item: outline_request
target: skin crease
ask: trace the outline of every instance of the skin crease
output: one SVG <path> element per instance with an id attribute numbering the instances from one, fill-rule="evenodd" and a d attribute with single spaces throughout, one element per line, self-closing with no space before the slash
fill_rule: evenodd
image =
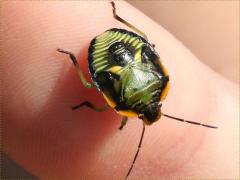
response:
<path id="1" fill-rule="evenodd" d="M 72 111 L 70 107 L 83 101 L 88 100 L 100 106 L 104 104 L 103 95 L 95 89 L 86 89 L 80 82 L 72 64 L 67 55 L 56 53 L 57 48 L 69 50 L 77 55 L 78 60 L 86 76 L 90 79 L 87 67 L 87 49 L 92 38 L 110 28 L 117 27 L 129 29 L 112 17 L 112 9 L 109 3 L 105 1 L 99 2 L 9 2 L 4 1 L 2 5 L 1 12 L 1 47 L 0 51 L 3 70 L 3 150 L 14 160 L 27 170 L 38 177 L 47 178 L 54 177 L 100 179 L 122 179 L 130 166 L 139 141 L 142 127 L 141 120 L 131 118 L 122 131 L 118 130 L 121 118 L 112 109 L 102 113 L 94 112 L 86 108 Z M 146 127 L 146 132 L 140 153 L 130 177 L 146 179 L 161 177 L 227 178 L 238 178 L 239 151 L 238 146 L 239 138 L 238 86 L 231 83 L 215 73 L 203 64 L 177 40 L 164 29 L 125 2 L 116 2 L 117 11 L 120 16 L 133 24 L 146 33 L 150 42 L 156 44 L 156 49 L 169 72 L 170 76 L 171 89 L 166 99 L 163 103 L 162 111 L 168 114 L 207 124 L 216 125 L 219 129 L 210 129 L 179 122 L 162 117 L 158 122 Z"/>

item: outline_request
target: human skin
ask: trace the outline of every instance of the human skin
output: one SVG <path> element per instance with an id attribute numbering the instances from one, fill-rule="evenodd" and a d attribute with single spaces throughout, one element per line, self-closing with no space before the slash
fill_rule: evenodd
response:
<path id="1" fill-rule="evenodd" d="M 89 44 L 92 38 L 110 28 L 116 27 L 128 29 L 125 25 L 118 22 L 112 17 L 112 9 L 108 1 L 76 2 L 5 2 L 1 3 L 1 60 L 3 71 L 2 107 L 3 119 L 3 151 L 28 171 L 36 176 L 44 178 L 57 178 L 122 179 L 126 174 L 130 166 L 139 141 L 142 125 L 142 121 L 136 118 L 130 119 L 122 131 L 118 130 L 121 118 L 114 110 L 98 113 L 86 108 L 72 111 L 70 107 L 86 100 L 93 102 L 99 106 L 105 103 L 101 93 L 94 89 L 86 89 L 81 83 L 68 56 L 56 52 L 57 48 L 69 50 L 75 54 L 84 73 L 90 82 L 90 77 L 87 67 L 87 52 Z M 187 49 L 168 32 L 135 9 L 124 2 L 116 2 L 117 11 L 120 16 L 133 24 L 146 33 L 150 42 L 156 45 L 156 49 L 169 72 L 170 76 L 171 89 L 166 99 L 163 103 L 162 112 L 190 120 L 218 126 L 218 129 L 211 129 L 179 122 L 163 117 L 157 122 L 147 127 L 141 150 L 130 177 L 135 178 L 184 177 L 205 178 L 238 178 L 239 151 L 238 147 L 239 137 L 238 86 L 224 79 L 202 63 Z"/>
<path id="2" fill-rule="evenodd" d="M 180 40 L 203 62 L 210 66 L 214 70 L 232 81 L 239 83 L 239 61 L 240 57 L 239 54 L 240 50 L 239 45 L 239 21 L 239 13 L 240 1 L 225 1 L 221 0 L 209 1 L 162 1 L 152 1 L 150 6 L 148 1 L 129 1 L 129 3 L 133 5 L 161 24 L 170 32 Z"/>

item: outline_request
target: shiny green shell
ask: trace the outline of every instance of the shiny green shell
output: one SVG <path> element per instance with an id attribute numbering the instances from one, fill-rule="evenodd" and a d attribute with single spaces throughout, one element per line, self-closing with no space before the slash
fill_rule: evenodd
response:
<path id="1" fill-rule="evenodd" d="M 169 78 L 167 72 L 161 63 L 158 55 L 155 51 L 153 46 L 145 39 L 135 33 L 122 29 L 110 29 L 93 39 L 90 45 L 88 58 L 89 68 L 94 83 L 103 94 L 109 105 L 113 108 L 120 114 L 130 117 L 137 116 L 142 119 L 148 124 L 155 122 L 160 117 L 160 106 L 159 108 L 160 101 L 164 99 L 168 90 L 168 84 Z"/>

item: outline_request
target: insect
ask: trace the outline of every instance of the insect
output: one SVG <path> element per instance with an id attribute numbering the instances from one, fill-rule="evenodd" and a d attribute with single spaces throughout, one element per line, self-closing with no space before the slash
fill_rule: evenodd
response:
<path id="1" fill-rule="evenodd" d="M 136 160 L 143 140 L 145 129 L 145 125 L 150 125 L 158 120 L 162 116 L 176 120 L 210 128 L 217 128 L 217 127 L 187 120 L 168 115 L 162 112 L 161 111 L 162 102 L 165 98 L 169 90 L 169 75 L 166 69 L 161 62 L 159 56 L 155 50 L 153 45 L 149 43 L 145 34 L 134 26 L 118 16 L 116 12 L 115 3 L 111 2 L 113 10 L 113 15 L 115 19 L 121 22 L 139 34 L 122 29 L 113 28 L 106 31 L 93 39 L 90 44 L 88 52 L 88 66 L 93 82 L 92 84 L 86 80 L 78 63 L 74 54 L 68 51 L 58 49 L 58 52 L 69 55 L 83 84 L 87 88 L 91 88 L 96 87 L 103 95 L 107 103 L 102 107 L 98 107 L 90 102 L 86 101 L 72 108 L 73 109 L 77 109 L 84 106 L 99 112 L 105 111 L 110 107 L 116 109 L 114 110 L 123 117 L 119 129 L 121 130 L 126 124 L 129 117 L 137 117 L 142 120 L 143 124 L 142 132 L 138 147 L 131 165 L 125 177 L 125 179 L 129 176 Z"/>

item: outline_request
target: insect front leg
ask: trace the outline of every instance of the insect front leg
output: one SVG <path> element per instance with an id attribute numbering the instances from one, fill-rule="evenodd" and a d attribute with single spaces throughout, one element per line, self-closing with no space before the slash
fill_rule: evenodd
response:
<path id="1" fill-rule="evenodd" d="M 86 101 L 84 102 L 83 102 L 80 104 L 72 107 L 72 110 L 75 110 L 80 108 L 84 106 L 85 106 L 93 110 L 98 112 L 102 112 L 106 111 L 109 107 L 107 104 L 101 107 L 98 107 L 91 103 L 92 102 Z"/>
<path id="2" fill-rule="evenodd" d="M 126 124 L 128 120 L 128 117 L 127 116 L 123 116 L 120 127 L 119 126 L 119 130 L 123 130 L 122 129 Z"/>
<path id="3" fill-rule="evenodd" d="M 94 86 L 94 84 L 87 81 L 83 74 L 81 69 L 78 63 L 74 54 L 68 51 L 66 51 L 62 49 L 58 48 L 57 51 L 61 53 L 63 53 L 69 55 L 69 56 L 72 61 L 79 76 L 81 81 L 86 88 L 93 88 Z"/>

